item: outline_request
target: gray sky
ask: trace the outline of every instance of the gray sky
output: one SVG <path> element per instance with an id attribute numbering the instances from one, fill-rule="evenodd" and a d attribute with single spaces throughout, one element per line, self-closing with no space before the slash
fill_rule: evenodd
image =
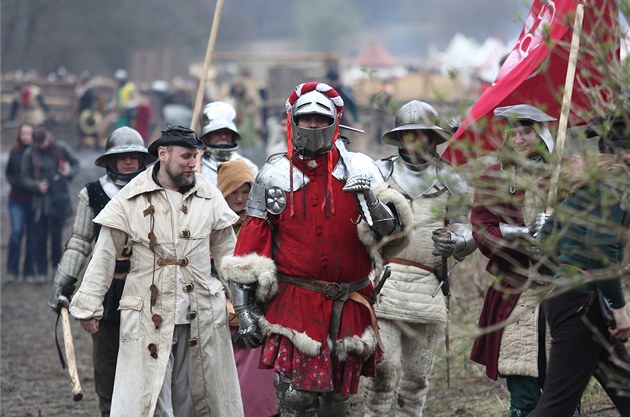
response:
<path id="1" fill-rule="evenodd" d="M 445 48 L 456 32 L 460 32 L 481 42 L 490 36 L 501 37 L 506 41 L 516 38 L 531 4 L 531 0 L 474 0 L 470 1 L 454 0 L 367 0 L 339 2 L 328 0 L 297 0 L 288 5 L 283 1 L 266 1 L 253 9 L 246 6 L 251 0 L 229 1 L 224 2 L 224 16 L 238 16 L 244 24 L 239 32 L 247 31 L 250 39 L 278 38 L 295 39 L 298 28 L 291 29 L 292 23 L 299 22 L 300 16 L 329 13 L 335 16 L 341 14 L 343 22 L 359 22 L 359 27 L 350 34 L 343 33 L 343 28 L 323 27 L 310 30 L 308 36 L 324 37 L 336 32 L 344 34 L 335 38 L 335 46 L 344 53 L 353 54 L 371 42 L 378 41 L 399 58 L 426 56 L 430 45 L 441 50 Z M 270 20 L 269 16 L 286 13 L 289 22 L 285 25 L 265 25 Z M 222 33 L 226 34 L 234 29 L 221 28 Z"/>

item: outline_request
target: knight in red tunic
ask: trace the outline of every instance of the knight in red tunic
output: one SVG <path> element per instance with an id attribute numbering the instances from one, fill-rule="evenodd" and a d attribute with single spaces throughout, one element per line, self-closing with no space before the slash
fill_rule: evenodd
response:
<path id="1" fill-rule="evenodd" d="M 259 367 L 273 369 L 278 374 L 277 391 L 281 416 L 344 415 L 350 403 L 350 396 L 357 392 L 360 376 L 374 376 L 375 365 L 383 354 L 372 306 L 374 293 L 372 276 L 382 265 L 382 256 L 390 256 L 405 247 L 408 241 L 403 233 L 413 225 L 411 212 L 402 195 L 386 186 L 374 162 L 365 155 L 347 151 L 342 140 L 338 141 L 343 102 L 335 90 L 326 84 L 313 82 L 299 85 L 287 101 L 288 154 L 272 156 L 262 168 L 250 193 L 246 219 L 240 231 L 234 255 L 223 262 L 224 278 L 229 279 L 232 298 L 239 320 L 239 335 L 243 344 L 253 346 L 264 343 Z M 377 245 L 384 236 L 396 235 L 384 245 Z"/>

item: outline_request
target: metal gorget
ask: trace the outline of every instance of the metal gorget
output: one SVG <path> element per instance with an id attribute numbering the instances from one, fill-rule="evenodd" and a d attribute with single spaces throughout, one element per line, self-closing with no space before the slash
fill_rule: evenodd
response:
<path id="1" fill-rule="evenodd" d="M 104 191 L 110 199 L 110 200 L 114 198 L 114 197 L 122 187 L 117 186 L 108 175 L 106 175 L 99 178 L 99 180 L 100 184 Z"/>

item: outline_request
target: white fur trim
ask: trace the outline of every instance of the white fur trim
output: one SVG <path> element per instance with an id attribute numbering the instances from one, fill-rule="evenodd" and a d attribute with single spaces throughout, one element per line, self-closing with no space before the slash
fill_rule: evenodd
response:
<path id="1" fill-rule="evenodd" d="M 263 317 L 258 322 L 265 337 L 271 334 L 278 334 L 287 337 L 299 351 L 309 356 L 314 357 L 319 354 L 321 347 L 321 343 L 316 341 L 308 336 L 306 333 L 301 332 L 276 324 L 272 324 Z"/>
<path id="2" fill-rule="evenodd" d="M 350 355 L 355 355 L 363 358 L 367 358 L 374 353 L 376 345 L 376 339 L 373 328 L 371 326 L 366 328 L 366 329 L 361 337 L 357 336 L 347 337 L 336 342 L 335 345 L 335 353 L 340 361 L 346 361 Z"/>
<path id="3" fill-rule="evenodd" d="M 334 353 L 340 361 L 346 361 L 352 354 L 363 358 L 367 358 L 374 353 L 377 343 L 374 331 L 370 325 L 364 332 L 362 336 L 355 336 L 349 337 L 339 340 L 335 343 Z M 314 340 L 305 333 L 301 332 L 276 324 L 272 324 L 262 316 L 259 323 L 264 336 L 268 336 L 271 334 L 278 334 L 287 337 L 299 351 L 309 356 L 314 357 L 319 354 L 321 347 L 321 343 Z M 331 346 L 331 342 L 328 337 L 328 345 Z"/>
<path id="4" fill-rule="evenodd" d="M 274 297 L 278 292 L 278 282 L 276 276 L 276 266 L 274 261 L 270 258 L 264 257 L 253 253 L 243 256 L 228 256 L 224 257 L 219 267 L 220 274 L 226 280 L 241 284 L 250 284 L 257 283 L 256 293 L 256 297 L 259 301 L 264 302 L 268 301 Z"/>

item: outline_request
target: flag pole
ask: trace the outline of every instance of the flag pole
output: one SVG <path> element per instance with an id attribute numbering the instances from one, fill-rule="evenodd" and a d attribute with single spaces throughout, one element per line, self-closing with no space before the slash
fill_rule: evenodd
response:
<path id="1" fill-rule="evenodd" d="M 566 76 L 560 117 L 557 137 L 554 149 L 555 157 L 552 162 L 552 166 L 550 184 L 547 203 L 547 212 L 551 212 L 555 206 L 558 191 L 559 179 L 569 116 L 574 82 L 582 28 L 584 12 L 584 1 L 579 1 L 577 5 L 573 28 L 570 53 Z"/>
<path id="2" fill-rule="evenodd" d="M 211 62 L 217 34 L 221 17 L 224 0 L 217 0 L 210 34 L 209 38 L 202 72 L 200 78 L 200 82 L 198 88 L 191 122 L 190 129 L 195 130 L 199 119 L 201 108 L 205 94 L 206 82 L 207 76 Z M 196 171 L 201 173 L 201 159 L 202 153 L 200 152 L 197 157 Z"/>

